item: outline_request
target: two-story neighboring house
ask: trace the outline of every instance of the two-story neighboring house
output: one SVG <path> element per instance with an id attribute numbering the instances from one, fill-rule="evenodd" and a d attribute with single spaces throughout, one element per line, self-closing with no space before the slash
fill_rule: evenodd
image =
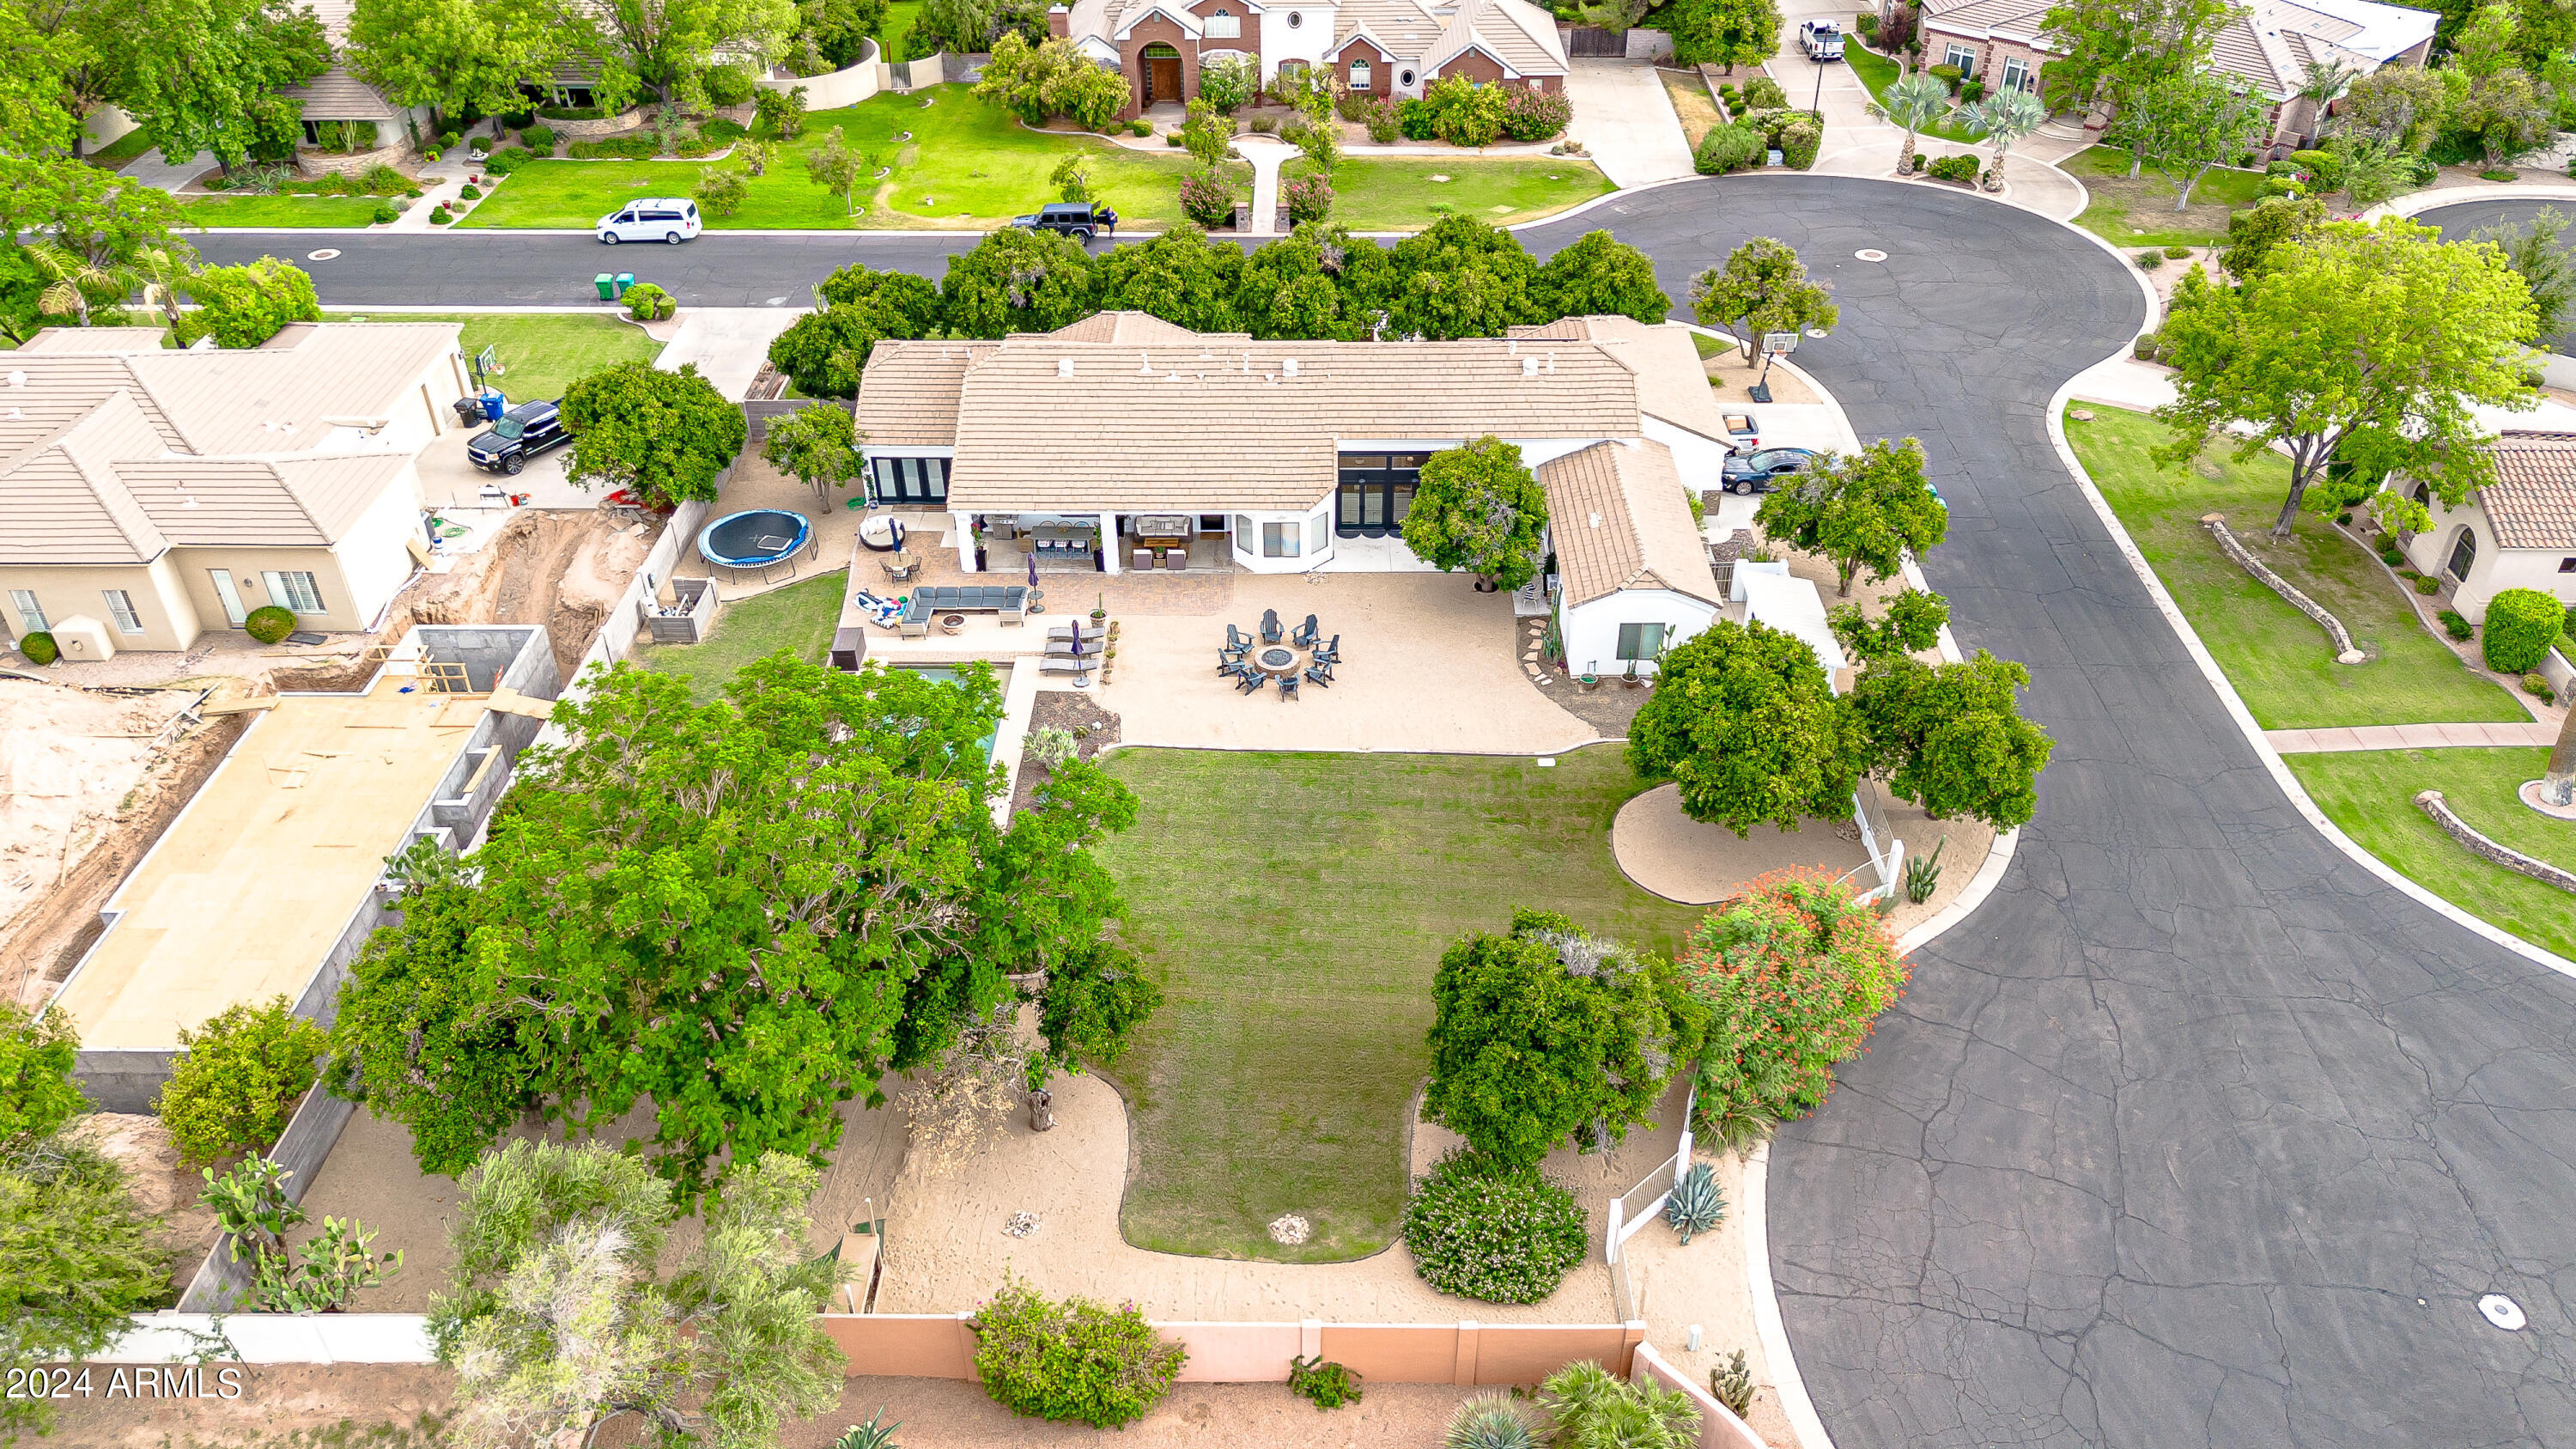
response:
<path id="1" fill-rule="evenodd" d="M 1129 81 L 1132 97 L 1126 118 L 1160 104 L 1185 102 L 1198 94 L 1200 70 L 1209 63 L 1240 58 L 1256 61 L 1265 86 L 1284 69 L 1329 66 L 1349 89 L 1364 96 L 1419 97 L 1431 81 L 1455 73 L 1481 84 L 1511 85 L 1552 92 L 1562 90 L 1569 63 L 1552 14 L 1523 0 L 1229 0 L 1076 0 L 1050 10 L 1050 33 L 1071 40 L 1097 63 L 1117 68 Z"/>
<path id="2" fill-rule="evenodd" d="M 455 323 L 293 324 L 259 350 L 162 350 L 158 329 L 49 329 L 0 363 L 0 610 L 12 638 L 85 620 L 112 650 L 184 650 L 209 629 L 239 628 L 251 610 L 274 603 L 315 631 L 367 629 L 413 573 L 424 541 L 416 456 L 430 439 L 459 425 L 448 405 L 467 390 Z"/>
<path id="3" fill-rule="evenodd" d="M 2337 65 L 2360 77 L 2387 64 L 2424 64 L 2439 17 L 2434 11 L 2363 0 L 2251 0 L 2216 36 L 2209 65 L 2212 70 L 2241 77 L 2272 104 L 2264 160 L 2314 144 L 2325 118 L 2316 100 L 2298 94 L 2312 75 Z M 1991 90 L 2015 89 L 2037 93 L 2040 68 L 2057 54 L 2043 34 L 2051 0 L 1925 0 L 1919 15 L 1924 65 L 1947 64 Z M 1892 14 L 1897 0 L 1883 0 L 1882 17 Z"/>

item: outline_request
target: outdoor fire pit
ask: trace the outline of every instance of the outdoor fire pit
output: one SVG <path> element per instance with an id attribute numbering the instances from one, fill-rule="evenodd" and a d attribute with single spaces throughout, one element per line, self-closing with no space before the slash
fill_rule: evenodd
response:
<path id="1" fill-rule="evenodd" d="M 1299 662 L 1297 654 L 1293 650 L 1278 646 L 1270 646 L 1262 649 L 1254 657 L 1254 662 L 1263 672 L 1273 675 L 1281 675 L 1293 673 L 1297 670 Z"/>
<path id="2" fill-rule="evenodd" d="M 958 613 L 950 613 L 940 617 L 939 624 L 945 634 L 956 635 L 962 631 L 966 622 L 965 615 Z"/>

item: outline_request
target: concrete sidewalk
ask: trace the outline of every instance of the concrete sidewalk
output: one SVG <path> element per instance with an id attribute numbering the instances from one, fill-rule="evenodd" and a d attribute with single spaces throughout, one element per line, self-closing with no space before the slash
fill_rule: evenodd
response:
<path id="1" fill-rule="evenodd" d="M 1581 143 L 1600 170 L 1621 189 L 1694 175 L 1693 157 L 1677 115 L 1652 62 L 1599 59 L 1574 60 L 1566 83 L 1573 114 L 1566 136 Z"/>
<path id="2" fill-rule="evenodd" d="M 2452 723 L 2389 725 L 2265 731 L 2266 741 L 2281 754 L 2349 752 L 2407 749 L 2494 747 L 2548 747 L 2554 744 L 2560 727 L 2542 722 L 2518 723 Z"/>

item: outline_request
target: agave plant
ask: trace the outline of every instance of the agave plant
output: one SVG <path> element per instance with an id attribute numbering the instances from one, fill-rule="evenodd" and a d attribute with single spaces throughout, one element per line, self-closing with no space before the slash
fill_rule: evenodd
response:
<path id="1" fill-rule="evenodd" d="M 1941 873 L 1940 856 L 1947 843 L 1945 837 L 1928 856 L 1920 854 L 1909 856 L 1904 865 L 1903 888 L 1907 901 L 1917 905 L 1926 902 L 1937 889 Z"/>
<path id="2" fill-rule="evenodd" d="M 1462 1402 L 1452 1416 L 1442 1439 L 1443 1449 L 1536 1449 L 1539 1441 L 1533 1426 L 1519 1407 L 1501 1394 L 1486 1394 Z"/>
<path id="3" fill-rule="evenodd" d="M 1666 1200 L 1663 1218 L 1679 1232 L 1681 1244 L 1687 1245 L 1694 1234 L 1712 1229 L 1725 1219 L 1726 1203 L 1721 1189 L 1715 1184 L 1710 1166 L 1705 1163 L 1694 1163 Z"/>
<path id="4" fill-rule="evenodd" d="M 1873 103 L 1867 107 L 1870 117 L 1899 126 L 1906 133 L 1897 168 L 1899 175 L 1909 174 L 1917 146 L 1917 133 L 1940 122 L 1951 110 L 1948 88 L 1941 79 L 1919 71 L 1899 77 L 1885 92 L 1883 104 Z"/>
<path id="5" fill-rule="evenodd" d="M 863 1424 L 849 1426 L 834 1445 L 834 1449 L 898 1449 L 892 1432 L 901 1426 L 901 1420 L 890 1423 L 880 1423 L 889 1405 L 883 1405 Z"/>

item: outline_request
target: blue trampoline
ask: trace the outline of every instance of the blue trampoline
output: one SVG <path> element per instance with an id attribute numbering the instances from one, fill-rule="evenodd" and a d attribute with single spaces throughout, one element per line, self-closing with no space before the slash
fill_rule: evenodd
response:
<path id="1" fill-rule="evenodd" d="M 700 554 L 711 564 L 731 569 L 764 570 L 780 566 L 792 567 L 793 558 L 808 547 L 812 536 L 811 523 L 802 515 L 784 510 L 760 509 L 733 513 L 715 520 L 702 531 L 696 543 Z"/>

